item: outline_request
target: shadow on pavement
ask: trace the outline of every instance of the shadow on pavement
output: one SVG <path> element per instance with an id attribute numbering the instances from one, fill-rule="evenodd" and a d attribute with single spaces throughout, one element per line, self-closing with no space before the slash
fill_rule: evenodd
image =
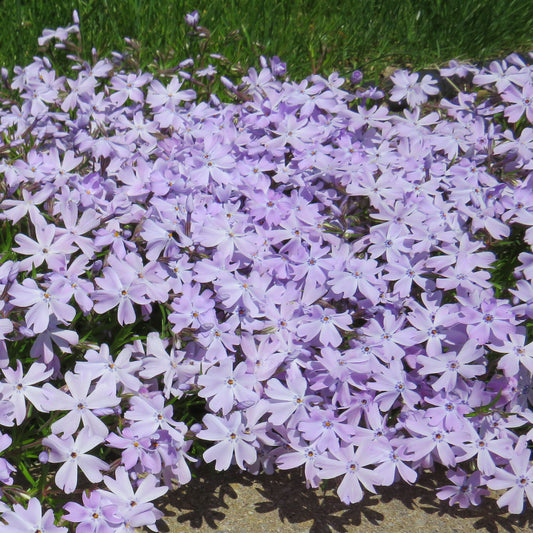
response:
<path id="1" fill-rule="evenodd" d="M 530 508 L 520 515 L 509 515 L 498 507 L 495 498 L 486 498 L 481 506 L 463 509 L 438 500 L 436 496 L 436 488 L 450 483 L 441 471 L 426 474 L 419 479 L 416 486 L 400 483 L 390 487 L 377 487 L 379 495 L 367 493 L 362 502 L 346 506 L 335 495 L 335 481 L 328 481 L 321 489 L 306 489 L 303 475 L 296 471 L 281 471 L 271 476 L 264 474 L 255 476 L 237 469 L 224 472 L 215 472 L 205 465 L 196 471 L 196 477 L 190 483 L 167 494 L 162 509 L 166 517 L 159 531 L 172 533 L 223 531 L 260 532 L 271 533 L 284 531 L 309 533 L 394 531 L 398 533 L 432 532 L 457 533 L 476 531 L 483 533 L 519 533 L 530 531 L 533 526 L 533 512 Z"/>

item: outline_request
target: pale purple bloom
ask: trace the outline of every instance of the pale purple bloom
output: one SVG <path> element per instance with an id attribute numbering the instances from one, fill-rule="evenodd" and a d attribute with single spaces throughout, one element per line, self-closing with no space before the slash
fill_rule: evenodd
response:
<path id="1" fill-rule="evenodd" d="M 371 492 L 375 494 L 374 484 L 380 484 L 380 479 L 372 470 L 364 467 L 372 463 L 372 459 L 365 455 L 365 446 L 356 447 L 352 445 L 347 445 L 335 451 L 331 451 L 329 456 L 321 456 L 316 460 L 316 464 L 320 469 L 318 473 L 320 478 L 327 479 L 337 477 L 342 475 L 343 477 L 337 489 L 337 493 L 342 501 L 346 504 L 356 503 L 362 500 L 363 496 L 363 491 L 361 485 Z"/>
<path id="2" fill-rule="evenodd" d="M 495 470 L 493 478 L 488 481 L 487 485 L 490 489 L 497 490 L 508 489 L 497 501 L 498 507 L 503 507 L 507 506 L 510 513 L 514 514 L 518 514 L 523 511 L 524 501 L 526 495 L 531 506 L 533 503 L 533 467 L 530 462 L 530 449 L 525 449 L 520 451 L 516 451 L 509 460 L 509 466 L 506 468 L 499 468 Z"/>
<path id="3" fill-rule="evenodd" d="M 49 411 L 63 410 L 70 411 L 67 415 L 53 423 L 51 427 L 55 434 L 62 433 L 66 436 L 74 435 L 81 421 L 85 427 L 90 429 L 94 434 L 105 438 L 109 432 L 106 425 L 93 411 L 117 406 L 121 400 L 116 395 L 116 385 L 114 380 L 110 375 L 101 376 L 95 386 L 91 388 L 92 380 L 91 376 L 75 374 L 71 372 L 66 372 L 64 378 L 70 394 L 55 388 L 48 383 L 42 388 L 47 398 L 43 407 Z"/>
<path id="4" fill-rule="evenodd" d="M 49 509 L 43 514 L 41 504 L 37 498 L 33 497 L 28 502 L 27 509 L 17 503 L 13 505 L 13 510 L 7 510 L 2 513 L 2 518 L 7 524 L 0 524 L 0 533 L 12 533 L 16 531 L 18 533 L 34 533 L 39 530 L 42 533 L 67 533 L 67 528 L 55 526 L 54 523 L 55 519 L 53 510 Z"/>
<path id="5" fill-rule="evenodd" d="M 123 268 L 117 271 L 107 266 L 104 270 L 104 277 L 94 280 L 100 289 L 94 292 L 92 296 L 96 301 L 93 308 L 96 312 L 102 314 L 117 306 L 117 317 L 119 324 L 130 324 L 136 321 L 136 315 L 133 304 L 146 304 L 150 301 L 146 298 L 146 287 L 138 281 L 133 270 L 127 268 Z"/>
<path id="6" fill-rule="evenodd" d="M 438 488 L 437 497 L 442 500 L 448 499 L 450 507 L 458 503 L 461 508 L 467 508 L 471 505 L 478 506 L 481 502 L 482 496 L 487 496 L 491 493 L 486 489 L 480 487 L 486 486 L 486 481 L 480 472 L 477 471 L 469 475 L 459 468 L 456 472 L 451 470 L 446 473 L 448 478 L 455 485 L 449 485 Z"/>
<path id="7" fill-rule="evenodd" d="M 211 414 L 206 414 L 203 419 L 206 429 L 202 429 L 197 436 L 201 439 L 213 441 L 217 441 L 217 443 L 204 452 L 203 457 L 207 463 L 214 461 L 216 470 L 227 470 L 233 460 L 241 469 L 245 469 L 245 463 L 250 465 L 255 462 L 257 455 L 256 447 L 250 442 L 255 441 L 255 436 L 247 432 L 242 422 L 242 416 L 240 412 L 234 412 L 226 419 L 217 417 Z"/>
<path id="8" fill-rule="evenodd" d="M 91 450 L 96 446 L 103 442 L 103 438 L 99 435 L 92 433 L 90 429 L 85 427 L 78 434 L 75 441 L 72 436 L 68 436 L 61 438 L 56 435 L 51 435 L 43 440 L 43 446 L 49 448 L 49 462 L 54 463 L 63 463 L 57 472 L 55 478 L 56 485 L 67 493 L 71 493 L 75 490 L 78 480 L 78 466 L 89 480 L 94 483 L 101 481 L 103 478 L 101 471 L 107 470 L 110 466 L 102 460 L 90 454 L 85 453 Z"/>
<path id="9" fill-rule="evenodd" d="M 14 406 L 14 412 L 17 425 L 21 425 L 26 417 L 26 399 L 28 399 L 37 410 L 42 412 L 47 410 L 43 407 L 46 397 L 42 389 L 34 385 L 49 378 L 53 372 L 52 369 L 47 369 L 45 365 L 40 363 L 33 363 L 24 376 L 21 360 L 17 360 L 17 369 L 6 368 L 2 369 L 5 378 L 5 382 L 0 383 L 0 392 L 3 398 L 12 402 Z"/>
<path id="10" fill-rule="evenodd" d="M 208 398 L 208 404 L 211 410 L 216 413 L 220 410 L 225 417 L 232 409 L 235 403 L 248 407 L 259 401 L 259 397 L 253 389 L 256 381 L 255 376 L 247 373 L 247 368 L 245 363 L 241 362 L 234 369 L 232 360 L 228 358 L 224 360 L 218 365 L 210 367 L 205 374 L 201 375 L 198 379 L 198 385 L 203 388 L 198 392 L 199 397 Z"/>

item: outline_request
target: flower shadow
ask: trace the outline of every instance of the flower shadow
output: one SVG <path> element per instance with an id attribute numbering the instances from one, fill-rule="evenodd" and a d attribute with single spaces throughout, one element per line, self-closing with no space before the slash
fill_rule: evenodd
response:
<path id="1" fill-rule="evenodd" d="M 413 521 L 417 521 L 417 525 L 440 523 L 443 531 L 494 533 L 521 533 L 533 527 L 533 511 L 528 510 L 520 515 L 510 515 L 498 507 L 494 497 L 485 499 L 479 507 L 462 509 L 437 499 L 436 488 L 450 483 L 441 470 L 421 476 L 414 487 L 401 482 L 391 487 L 377 487 L 379 495 L 367 494 L 361 502 L 347 506 L 340 501 L 335 493 L 336 484 L 333 480 L 325 482 L 319 489 L 306 489 L 304 476 L 298 471 L 279 471 L 274 475 L 261 474 L 257 476 L 235 469 L 224 472 L 215 472 L 205 464 L 196 471 L 196 477 L 189 483 L 167 494 L 163 503 L 164 521 L 160 526 L 160 531 L 168 533 L 184 533 L 234 530 L 271 532 L 348 533 L 359 531 L 388 531 L 409 532 L 413 530 Z"/>

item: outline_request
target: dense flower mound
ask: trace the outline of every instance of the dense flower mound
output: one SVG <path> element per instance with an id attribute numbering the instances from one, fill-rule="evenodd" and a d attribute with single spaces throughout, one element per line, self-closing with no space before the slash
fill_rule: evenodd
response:
<path id="1" fill-rule="evenodd" d="M 350 86 L 337 75 L 289 81 L 279 60 L 247 74 L 239 83 L 221 79 L 234 102 L 203 101 L 190 86 L 217 71 L 185 60 L 182 73 L 158 79 L 105 59 L 89 64 L 72 55 L 73 76 L 59 77 L 46 57 L 4 76 L 4 99 L 0 110 L 1 202 L 0 435 L 1 531 L 67 532 L 66 521 L 78 532 L 125 532 L 144 525 L 154 530 L 161 515 L 153 503 L 170 488 L 191 480 L 190 465 L 201 458 L 221 471 L 235 464 L 251 473 L 303 467 L 309 487 L 337 478 L 339 498 L 348 505 L 393 482 L 415 483 L 419 473 L 439 463 L 448 469 L 449 484 L 436 495 L 460 506 L 478 505 L 489 489 L 502 490 L 498 503 L 513 513 L 523 512 L 525 496 L 533 506 L 533 466 L 531 462 L 533 345 L 529 343 L 528 320 L 533 318 L 533 67 L 514 54 L 485 68 L 453 64 L 441 71 L 440 83 L 455 88 L 455 97 L 442 99 L 435 79 L 403 70 L 394 74 L 392 91 Z M 77 24 L 42 35 L 42 44 L 57 38 L 64 48 L 78 31 Z M 391 112 L 386 102 L 404 104 L 403 111 Z M 59 503 L 55 523 L 50 501 Z M 187 22 L 199 32 L 194 13 Z"/>

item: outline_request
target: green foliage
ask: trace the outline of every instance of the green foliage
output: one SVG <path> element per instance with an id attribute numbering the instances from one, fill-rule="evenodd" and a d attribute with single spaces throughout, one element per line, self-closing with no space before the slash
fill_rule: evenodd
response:
<path id="1" fill-rule="evenodd" d="M 247 68 L 258 63 L 258 55 L 279 56 L 288 63 L 290 77 L 302 78 L 314 71 L 325 75 L 335 70 L 345 74 L 356 68 L 362 69 L 368 79 L 376 80 L 386 66 L 407 66 L 423 68 L 455 58 L 481 61 L 516 51 L 528 52 L 533 46 L 533 3 L 526 0 L 413 0 L 339 0 L 335 2 L 300 0 L 162 0 L 155 2 L 136 0 L 64 0 L 60 2 L 43 2 L 39 0 L 3 0 L 2 5 L 0 64 L 10 67 L 27 64 L 38 51 L 37 40 L 43 29 L 69 26 L 73 9 L 77 9 L 80 15 L 84 54 L 88 59 L 93 45 L 102 55 L 125 50 L 124 37 L 129 37 L 141 43 L 138 52 L 141 67 L 172 67 L 182 60 L 197 53 L 194 41 L 186 38 L 190 28 L 184 24 L 184 15 L 197 8 L 200 13 L 200 24 L 213 31 L 213 49 L 229 58 L 231 62 Z M 59 66 L 67 67 L 62 54 L 52 52 L 59 60 Z"/>

